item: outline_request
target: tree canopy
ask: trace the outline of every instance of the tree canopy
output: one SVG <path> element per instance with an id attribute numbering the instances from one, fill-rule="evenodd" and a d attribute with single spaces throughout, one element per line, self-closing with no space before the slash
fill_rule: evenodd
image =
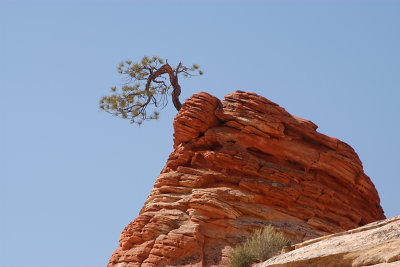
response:
<path id="1" fill-rule="evenodd" d="M 118 67 L 118 73 L 123 76 L 124 84 L 119 88 L 115 86 L 111 88 L 111 95 L 107 95 L 102 97 L 99 103 L 100 109 L 114 115 L 125 119 L 129 119 L 132 123 L 142 124 L 144 120 L 158 119 L 160 110 L 164 108 L 168 103 L 168 95 L 172 95 L 172 101 L 176 109 L 179 111 L 182 105 L 179 99 L 181 88 L 178 82 L 178 75 L 188 78 L 194 76 L 203 74 L 198 65 L 194 64 L 190 67 L 185 66 L 180 62 L 176 68 L 171 67 L 167 61 L 157 56 L 150 57 L 144 56 L 140 62 L 133 62 L 129 60 L 120 63 Z"/>

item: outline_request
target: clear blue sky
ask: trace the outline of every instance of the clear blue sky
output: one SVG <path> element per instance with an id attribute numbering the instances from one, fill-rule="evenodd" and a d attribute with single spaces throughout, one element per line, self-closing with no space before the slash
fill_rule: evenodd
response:
<path id="1" fill-rule="evenodd" d="M 98 100 L 111 86 L 122 84 L 115 69 L 122 59 L 139 59 L 144 55 L 157 55 L 168 58 L 170 63 L 199 64 L 205 72 L 203 76 L 182 81 L 182 100 L 197 92 L 206 91 L 220 98 L 238 89 L 255 92 L 277 103 L 293 114 L 310 120 L 317 124 L 320 132 L 340 139 L 351 145 L 360 156 L 366 172 L 377 187 L 387 217 L 400 215 L 399 179 L 400 149 L 400 1 L 260 1 L 256 2 L 194 1 L 153 1 L 149 4 L 127 1 L 38 1 L 13 1 L 1 0 L 0 5 L 0 138 L 0 262 L 3 267 L 29 266 L 34 267 L 104 267 L 118 243 L 120 233 L 126 225 L 136 217 L 172 149 L 172 122 L 176 113 L 173 107 L 166 108 L 158 121 L 146 123 L 140 128 L 98 111 Z"/>

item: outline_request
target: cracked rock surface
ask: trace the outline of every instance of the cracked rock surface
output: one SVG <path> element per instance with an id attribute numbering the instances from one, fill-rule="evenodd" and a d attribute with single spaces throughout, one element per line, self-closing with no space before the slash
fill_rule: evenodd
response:
<path id="1" fill-rule="evenodd" d="M 292 115 L 276 104 L 256 94 L 239 91 L 226 96 L 224 102 L 206 93 L 195 94 L 185 102 L 174 121 L 174 149 L 148 197 L 138 217 L 125 228 L 121 235 L 119 245 L 109 261 L 108 267 L 159 266 L 227 266 L 230 251 L 256 229 L 271 224 L 288 237 L 293 244 L 314 238 L 355 228 L 385 218 L 376 189 L 370 179 L 363 171 L 362 164 L 354 150 L 344 142 L 317 132 L 317 126 L 311 122 Z"/>
<path id="2" fill-rule="evenodd" d="M 337 266 L 346 267 L 360 267 L 364 266 L 383 267 L 400 267 L 400 216 L 389 219 L 372 223 L 356 229 L 311 240 L 296 245 L 293 251 L 272 258 L 263 263 L 258 264 L 253 267 L 302 267 L 306 266 L 313 267 L 317 267 L 321 266 L 328 267 L 333 267 Z"/>

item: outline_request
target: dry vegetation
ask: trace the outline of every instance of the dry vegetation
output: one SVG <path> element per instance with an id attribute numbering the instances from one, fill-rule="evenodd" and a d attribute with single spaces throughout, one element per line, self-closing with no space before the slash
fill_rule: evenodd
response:
<path id="1" fill-rule="evenodd" d="M 270 258 L 279 252 L 289 241 L 284 237 L 282 233 L 278 232 L 270 225 L 262 229 L 258 229 L 249 237 L 245 243 L 234 248 L 231 255 L 230 262 L 230 267 L 247 267 L 256 262 L 264 261 Z"/>

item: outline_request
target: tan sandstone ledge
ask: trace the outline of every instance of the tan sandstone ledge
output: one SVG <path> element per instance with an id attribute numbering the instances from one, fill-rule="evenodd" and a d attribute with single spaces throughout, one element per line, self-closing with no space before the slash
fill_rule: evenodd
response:
<path id="1" fill-rule="evenodd" d="M 342 267 L 359 267 L 363 266 L 384 267 L 391 267 L 400 266 L 400 216 L 376 222 L 351 230 L 314 239 L 298 244 L 294 246 L 295 250 L 280 255 L 270 259 L 265 262 L 255 265 L 254 267 L 331 267 L 339 266 Z"/>

